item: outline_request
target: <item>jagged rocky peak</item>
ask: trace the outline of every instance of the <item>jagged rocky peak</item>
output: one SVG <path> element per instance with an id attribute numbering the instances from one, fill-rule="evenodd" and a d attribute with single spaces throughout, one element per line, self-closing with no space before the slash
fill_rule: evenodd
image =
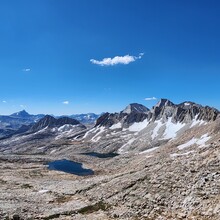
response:
<path id="1" fill-rule="evenodd" d="M 143 105 L 137 103 L 134 103 L 130 104 L 122 111 L 118 113 L 106 113 L 101 116 L 97 119 L 95 127 L 96 126 L 101 126 L 110 127 L 115 124 L 121 123 L 121 128 L 126 128 L 130 125 L 136 122 L 141 122 L 148 117 L 148 113 L 151 111 L 148 108 Z"/>
<path id="2" fill-rule="evenodd" d="M 24 110 L 17 112 L 10 115 L 10 116 L 15 117 L 22 117 L 23 118 L 28 117 L 31 115 L 29 113 Z"/>
<path id="3" fill-rule="evenodd" d="M 37 123 L 32 126 L 31 130 L 33 131 L 37 131 L 47 127 L 49 128 L 58 127 L 68 124 L 73 125 L 81 125 L 80 122 L 74 119 L 66 117 L 62 117 L 58 119 L 55 118 L 49 115 L 46 115 L 44 118 L 40 119 Z M 85 125 L 84 127 L 86 128 Z"/>
<path id="4" fill-rule="evenodd" d="M 174 102 L 173 104 L 170 100 L 162 98 L 163 99 L 159 99 L 161 100 L 153 107 L 156 108 L 156 107 L 160 108 L 168 106 L 174 106 Z"/>
<path id="5" fill-rule="evenodd" d="M 170 101 L 166 99 L 162 99 L 152 108 L 151 113 L 152 111 L 152 118 L 151 116 L 152 121 L 163 119 L 161 120 L 165 121 L 171 117 L 173 122 L 179 122 L 188 123 L 195 119 L 195 120 L 212 121 L 216 120 L 217 117 L 219 117 L 219 112 L 217 109 L 206 106 L 205 107 L 199 104 L 190 101 L 186 101 L 182 103 L 178 104 L 175 104 Z"/>
<path id="6" fill-rule="evenodd" d="M 112 125 L 120 123 L 122 128 L 126 128 L 136 122 L 141 122 L 147 119 L 151 122 L 156 122 L 154 121 L 162 120 L 162 122 L 167 122 L 171 118 L 172 123 L 190 123 L 194 120 L 207 121 L 205 122 L 214 121 L 220 117 L 220 113 L 217 109 L 206 106 L 205 107 L 201 105 L 189 101 L 178 104 L 174 104 L 174 103 L 167 99 L 162 99 L 150 110 L 144 106 L 139 104 L 133 103 L 127 106 L 124 110 L 119 113 L 106 113 L 102 115 L 102 116 L 98 118 L 95 126 L 111 127 Z"/>
<path id="7" fill-rule="evenodd" d="M 133 112 L 136 113 L 145 113 L 149 112 L 149 109 L 143 105 L 141 104 L 136 103 L 132 103 L 128 105 L 122 112 L 123 113 L 129 114 Z"/>
<path id="8" fill-rule="evenodd" d="M 189 109 L 193 107 L 202 108 L 203 106 L 199 104 L 189 101 L 184 101 L 186 102 L 183 102 L 179 104 L 178 103 L 178 107 L 180 107 L 184 109 Z"/>

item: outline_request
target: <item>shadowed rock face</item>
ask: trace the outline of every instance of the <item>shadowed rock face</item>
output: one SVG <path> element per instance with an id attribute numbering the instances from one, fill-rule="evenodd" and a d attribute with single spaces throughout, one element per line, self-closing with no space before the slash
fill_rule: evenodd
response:
<path id="1" fill-rule="evenodd" d="M 111 127 L 111 126 L 120 122 L 122 123 L 125 128 L 132 124 L 136 122 L 141 122 L 147 118 L 148 116 L 148 114 L 144 113 L 140 113 L 132 112 L 129 114 L 121 112 L 119 113 L 113 113 L 115 114 L 106 113 L 99 118 L 98 118 L 95 127 L 100 126 Z"/>
<path id="2" fill-rule="evenodd" d="M 80 125 L 80 122 L 74 119 L 68 118 L 69 117 L 64 117 L 57 119 L 51 116 L 47 115 L 38 122 L 34 125 L 32 126 L 31 131 L 37 131 L 47 127 L 49 128 L 58 127 L 62 126 L 66 124 L 75 125 Z"/>
<path id="3" fill-rule="evenodd" d="M 156 105 L 155 105 L 151 111 L 152 112 L 152 116 L 151 117 L 152 121 L 163 119 L 165 120 L 170 117 L 172 117 L 172 121 L 175 122 L 184 122 L 186 123 L 191 121 L 194 119 L 206 121 L 215 121 L 217 117 L 220 113 L 217 109 L 206 106 L 204 107 L 201 105 L 191 102 L 184 102 L 180 104 L 176 105 L 171 102 L 168 100 L 163 99 Z"/>
<path id="4" fill-rule="evenodd" d="M 136 103 L 128 105 L 125 109 L 119 113 L 109 114 L 111 113 L 106 113 L 97 119 L 96 126 L 102 126 L 109 127 L 120 122 L 122 123 L 123 127 L 127 127 L 132 124 L 136 122 L 141 122 L 147 119 L 152 122 L 159 120 L 167 121 L 167 119 L 171 117 L 173 123 L 182 122 L 187 123 L 192 121 L 193 119 L 207 121 L 207 122 L 211 121 L 215 121 L 220 114 L 218 110 L 207 106 L 203 107 L 204 106 L 191 102 L 184 102 L 177 105 L 166 99 L 162 99 L 150 110 L 142 105 Z"/>

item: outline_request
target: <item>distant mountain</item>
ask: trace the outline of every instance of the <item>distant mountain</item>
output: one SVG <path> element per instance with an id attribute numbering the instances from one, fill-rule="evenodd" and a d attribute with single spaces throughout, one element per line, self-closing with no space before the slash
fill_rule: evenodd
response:
<path id="1" fill-rule="evenodd" d="M 10 115 L 11 117 L 22 118 L 28 118 L 32 116 L 24 110 L 21 111 L 16 113 L 14 113 Z"/>
<path id="2" fill-rule="evenodd" d="M 211 107 L 205 106 L 188 101 L 179 104 L 175 104 L 167 99 L 161 99 L 157 104 L 150 109 L 140 104 L 136 103 L 129 104 L 125 109 L 117 113 L 105 113 L 100 116 L 93 127 L 89 126 L 86 127 L 77 120 L 69 117 L 60 117 L 56 118 L 52 116 L 47 115 L 35 123 L 31 125 L 31 128 L 26 133 L 27 127 L 23 127 L 20 131 L 24 128 L 25 135 L 19 133 L 19 139 L 13 138 L 10 140 L 15 141 L 16 146 L 23 146 L 24 140 L 32 143 L 29 147 L 36 145 L 35 139 L 44 146 L 44 141 L 49 142 L 58 140 L 62 142 L 62 140 L 71 139 L 71 141 L 78 141 L 82 143 L 82 146 L 88 146 L 95 151 L 100 152 L 115 152 L 122 153 L 135 151 L 140 152 L 166 144 L 179 139 L 180 141 L 185 140 L 185 142 L 194 143 L 197 139 L 193 137 L 203 138 L 204 144 L 211 136 L 212 132 L 219 131 L 220 112 L 216 109 Z M 87 121 L 95 115 L 82 114 L 73 117 L 86 118 Z M 12 134 L 10 128 L 3 130 L 2 133 Z M 27 113 L 23 112 L 20 115 L 28 117 Z M 7 141 L 4 143 L 8 146 L 13 144 Z M 17 117 L 15 116 L 9 118 Z"/>
<path id="3" fill-rule="evenodd" d="M 21 147 L 21 151 L 25 151 L 28 149 L 34 150 L 32 149 L 39 150 L 36 146 L 42 146 L 40 149 L 47 148 L 47 146 L 53 145 L 52 143 L 56 144 L 59 139 L 67 139 L 72 138 L 83 135 L 87 129 L 87 127 L 76 120 L 68 117 L 55 118 L 54 116 L 46 115 L 37 122 L 28 126 L 24 125 L 14 132 L 9 130 L 8 131 L 4 130 L 0 131 L 5 135 L 0 136 L 0 146 L 15 146 L 16 149 Z"/>
<path id="4" fill-rule="evenodd" d="M 81 127 L 85 128 L 87 128 L 78 121 L 74 119 L 66 117 L 62 117 L 57 119 L 49 115 L 47 115 L 41 119 L 36 123 L 32 126 L 30 130 L 35 132 L 41 130 L 45 128 L 51 128 L 60 127 L 64 125 L 81 125 Z"/>
<path id="5" fill-rule="evenodd" d="M 100 115 L 101 114 L 90 113 L 86 113 L 88 114 L 74 114 L 67 117 L 69 117 L 75 119 L 84 124 L 95 124 L 95 123 L 98 117 L 99 119 Z"/>
<path id="6" fill-rule="evenodd" d="M 18 118 L 32 120 L 34 122 L 35 122 L 40 119 L 44 117 L 46 115 L 42 114 L 32 115 L 27 112 L 24 110 L 17 112 L 10 115 L 9 117 Z"/>
<path id="7" fill-rule="evenodd" d="M 45 116 L 46 115 L 42 114 L 33 115 L 24 110 L 17 112 L 7 116 L 4 115 L 0 116 L 0 138 L 5 137 L 12 136 L 10 135 L 16 134 L 21 131 L 23 131 L 19 129 L 23 127 L 23 126 L 27 126 L 30 127 L 41 119 L 45 117 Z M 58 117 L 54 116 L 55 120 L 57 117 L 59 120 L 58 124 L 64 117 L 77 120 L 78 121 L 83 124 L 89 125 L 92 126 L 100 115 L 92 113 L 87 113 L 89 114 L 76 114 L 69 116 L 60 116 Z M 74 122 L 72 121 L 68 124 L 73 124 Z"/>
<path id="8" fill-rule="evenodd" d="M 135 113 L 146 113 L 150 110 L 148 108 L 141 104 L 135 103 L 131 103 L 133 104 L 129 104 L 122 112 L 123 113 L 128 113 L 126 114 Z"/>
<path id="9" fill-rule="evenodd" d="M 32 115 L 28 113 L 24 110 L 22 110 L 22 111 L 14 113 L 8 116 L 0 116 L 0 138 L 9 136 L 19 133 L 24 130 L 24 126 L 26 128 L 33 124 L 45 116 L 43 114 L 33 115 Z"/>

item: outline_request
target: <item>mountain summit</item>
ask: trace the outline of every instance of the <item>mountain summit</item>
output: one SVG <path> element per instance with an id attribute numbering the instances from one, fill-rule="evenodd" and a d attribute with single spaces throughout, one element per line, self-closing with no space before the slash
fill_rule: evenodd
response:
<path id="1" fill-rule="evenodd" d="M 129 114 L 133 112 L 138 113 L 146 113 L 150 110 L 148 108 L 141 104 L 136 103 L 132 103 L 128 105 L 122 112 L 123 113 Z"/>
<path id="2" fill-rule="evenodd" d="M 12 117 L 23 118 L 27 118 L 31 116 L 26 110 L 22 110 L 22 111 L 17 112 L 10 115 Z"/>
<path id="3" fill-rule="evenodd" d="M 154 108 L 158 107 L 159 108 L 166 106 L 172 106 L 175 104 L 170 101 L 171 100 L 165 99 L 160 99 L 160 100 L 154 107 Z"/>

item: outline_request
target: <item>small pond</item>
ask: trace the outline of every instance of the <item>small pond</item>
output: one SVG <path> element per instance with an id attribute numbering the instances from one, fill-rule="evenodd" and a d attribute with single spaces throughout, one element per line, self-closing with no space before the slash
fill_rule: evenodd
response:
<path id="1" fill-rule="evenodd" d="M 81 154 L 85 155 L 101 158 L 110 158 L 120 155 L 116 153 L 101 153 L 93 152 L 89 152 L 87 153 L 83 153 Z"/>
<path id="2" fill-rule="evenodd" d="M 94 171 L 90 169 L 86 169 L 82 167 L 82 163 L 80 163 L 68 160 L 62 159 L 64 160 L 56 160 L 48 163 L 48 169 L 53 170 L 62 171 L 68 173 L 74 174 L 80 176 L 94 175 Z"/>

